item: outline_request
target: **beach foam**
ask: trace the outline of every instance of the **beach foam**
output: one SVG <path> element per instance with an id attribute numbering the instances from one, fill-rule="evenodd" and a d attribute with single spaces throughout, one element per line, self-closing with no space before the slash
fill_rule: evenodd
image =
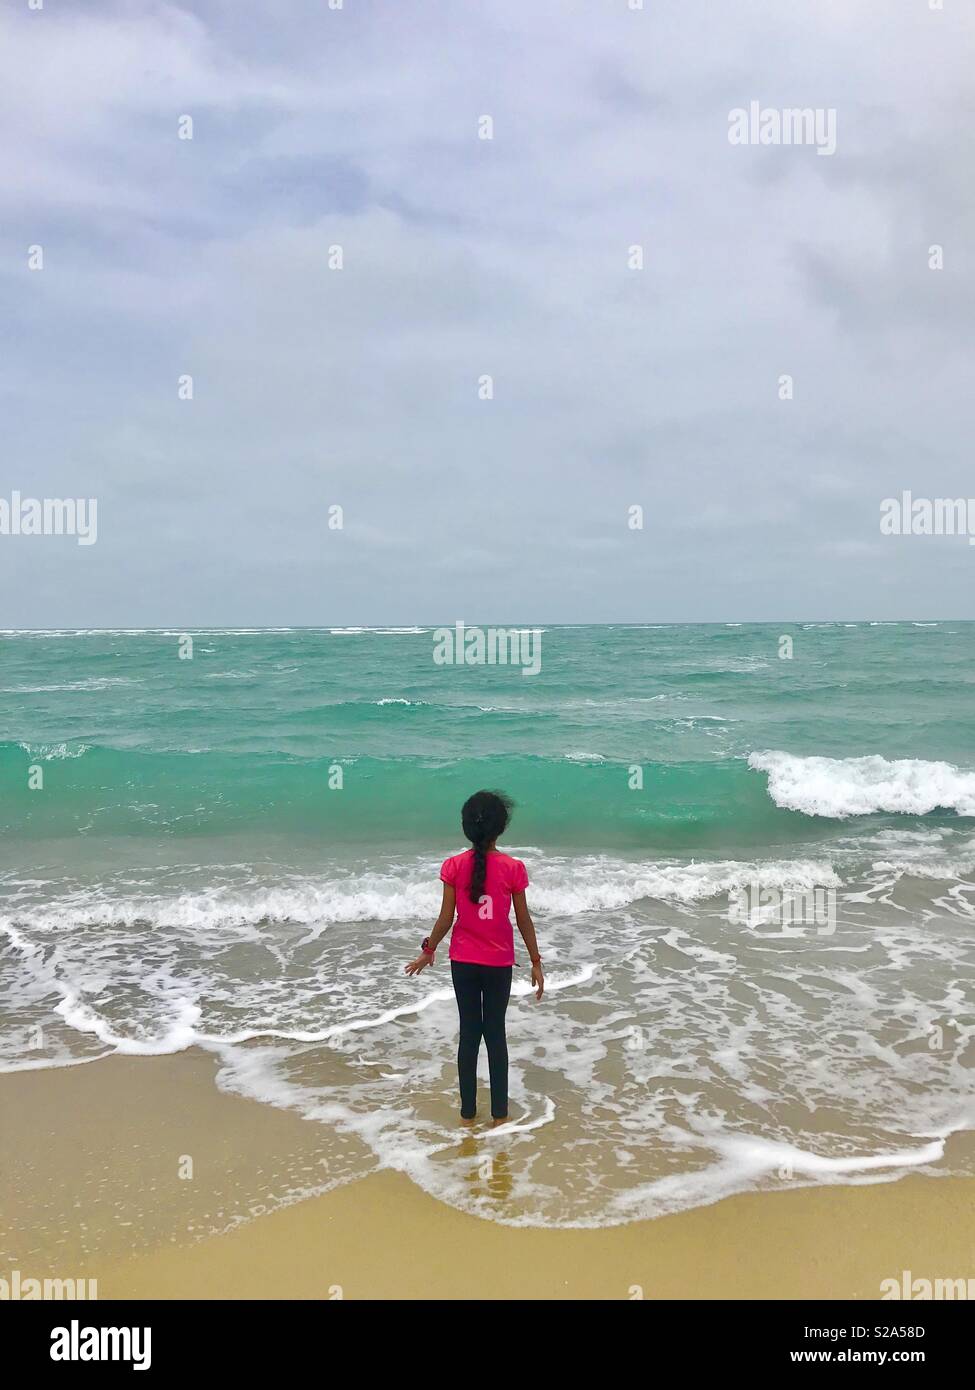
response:
<path id="1" fill-rule="evenodd" d="M 439 862 L 421 858 L 391 870 L 296 878 L 282 883 L 228 884 L 166 895 L 105 892 L 103 885 L 61 894 L 53 901 L 45 899 L 0 916 L 0 925 L 37 928 L 41 932 L 67 932 L 84 927 L 129 928 L 136 925 L 216 930 L 277 923 L 325 927 L 330 924 L 407 921 L 435 917 L 440 905 Z M 547 855 L 536 866 L 529 860 L 532 908 L 545 915 L 574 915 L 625 907 L 644 899 L 684 904 L 703 903 L 758 880 L 767 888 L 799 892 L 818 886 L 837 887 L 841 881 L 829 862 L 810 860 L 678 863 L 642 863 L 605 856 L 575 856 L 570 859 Z"/>
<path id="2" fill-rule="evenodd" d="M 943 1161 L 943 1135 L 975 1123 L 965 1061 L 973 1037 L 955 981 L 964 977 L 968 939 L 929 933 L 913 913 L 877 917 L 886 878 L 842 882 L 833 865 L 813 860 L 679 864 L 546 858 L 534 867 L 530 893 L 546 960 L 548 998 L 535 1002 L 520 949 L 508 1024 L 513 1117 L 501 1136 L 517 1177 L 503 1219 L 521 1225 L 604 1225 L 707 1203 L 732 1192 L 778 1185 L 785 1165 L 799 1182 L 874 1181 Z M 497 1220 L 492 1196 L 454 1159 L 456 1010 L 444 961 L 414 981 L 402 975 L 422 928 L 411 912 L 440 901 L 433 860 L 419 859 L 388 868 L 284 885 L 225 885 L 222 891 L 140 896 L 122 879 L 114 899 L 77 887 L 45 905 L 38 881 L 15 886 L 20 905 L 1 924 L 11 949 L 0 953 L 0 1001 L 21 999 L 21 1017 L 45 1019 L 43 1045 L 7 1054 L 5 1068 L 67 1065 L 112 1051 L 144 1057 L 202 1046 L 219 1057 L 222 1089 L 291 1111 L 322 1126 L 321 1151 L 330 1183 L 360 1173 L 362 1146 L 376 1166 L 401 1171 L 441 1201 Z M 836 882 L 843 906 L 840 937 L 792 941 L 733 927 L 727 922 L 725 893 L 755 878 L 790 889 Z M 819 1132 L 815 1117 L 826 1106 L 833 1117 L 829 1134 Z M 937 1053 L 926 1044 L 935 1024 L 945 1035 Z M 877 1019 L 888 1020 L 882 1043 L 876 1035 Z"/>

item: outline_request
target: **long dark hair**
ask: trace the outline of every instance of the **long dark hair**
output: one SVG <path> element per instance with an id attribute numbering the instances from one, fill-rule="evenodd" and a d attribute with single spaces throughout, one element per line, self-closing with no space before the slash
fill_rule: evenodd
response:
<path id="1" fill-rule="evenodd" d="M 472 843 L 474 855 L 473 871 L 469 889 L 470 901 L 477 904 L 483 893 L 487 867 L 486 846 L 502 834 L 507 826 L 515 803 L 503 793 L 482 790 L 473 794 L 465 803 L 462 809 L 462 826 L 464 834 Z"/>

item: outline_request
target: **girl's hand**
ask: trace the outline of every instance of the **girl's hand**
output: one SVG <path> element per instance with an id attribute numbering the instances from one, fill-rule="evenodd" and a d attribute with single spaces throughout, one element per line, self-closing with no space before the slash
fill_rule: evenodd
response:
<path id="1" fill-rule="evenodd" d="M 536 999 L 540 1001 L 544 992 L 544 976 L 541 964 L 540 962 L 532 965 L 531 976 L 531 981 L 536 990 Z"/>
<path id="2" fill-rule="evenodd" d="M 405 972 L 409 977 L 418 974 L 425 968 L 434 963 L 434 957 L 422 952 L 418 957 L 405 966 Z"/>

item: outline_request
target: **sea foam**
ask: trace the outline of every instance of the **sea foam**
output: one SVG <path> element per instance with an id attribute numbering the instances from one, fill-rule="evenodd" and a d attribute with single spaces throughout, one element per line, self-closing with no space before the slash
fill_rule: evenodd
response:
<path id="1" fill-rule="evenodd" d="M 30 926 L 47 933 L 99 926 L 125 928 L 142 925 L 199 930 L 219 930 L 278 923 L 322 927 L 341 923 L 410 921 L 435 917 L 440 907 L 439 862 L 418 861 L 395 872 L 367 872 L 306 878 L 278 884 L 230 885 L 166 894 L 106 893 L 102 887 L 19 908 L 8 905 L 0 927 Z M 704 861 L 697 863 L 636 862 L 605 856 L 581 856 L 569 859 L 546 855 L 537 867 L 528 859 L 530 906 L 542 914 L 568 916 L 625 907 L 644 899 L 679 904 L 704 902 L 756 881 L 768 888 L 799 892 L 815 887 L 839 887 L 841 881 L 830 864 L 824 860 Z"/>
<path id="2" fill-rule="evenodd" d="M 914 759 L 888 760 L 878 755 L 854 758 L 802 757 L 779 751 L 752 752 L 748 760 L 749 768 L 768 773 L 768 793 L 777 806 L 809 815 L 838 818 L 882 812 L 922 815 L 938 809 L 951 809 L 964 816 L 975 816 L 975 772 L 963 771 L 948 763 Z"/>

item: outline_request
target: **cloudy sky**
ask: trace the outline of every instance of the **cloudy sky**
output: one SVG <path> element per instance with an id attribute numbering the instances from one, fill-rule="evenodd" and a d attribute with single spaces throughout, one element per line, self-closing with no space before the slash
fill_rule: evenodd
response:
<path id="1" fill-rule="evenodd" d="M 2 400 L 4 428 L 0 496 L 97 497 L 99 539 L 0 536 L 0 627 L 149 625 L 639 621 L 975 617 L 975 550 L 960 537 L 881 537 L 880 501 L 907 488 L 922 497 L 972 497 L 975 126 L 975 9 L 960 0 L 805 0 L 644 0 L 381 0 L 159 3 L 155 0 L 10 0 L 0 13 Z M 730 144 L 729 111 L 750 104 L 836 109 L 836 147 Z M 944 270 L 929 269 L 931 245 L 944 246 Z M 27 248 L 41 246 L 44 269 L 29 269 Z M 627 526 L 631 506 L 644 507 L 643 530 Z M 644 269 L 628 266 L 629 247 L 643 246 Z M 343 530 L 327 526 L 332 505 L 343 507 Z M 794 399 L 779 399 L 782 375 L 793 377 Z M 481 377 L 493 378 L 493 400 L 478 397 Z"/>

